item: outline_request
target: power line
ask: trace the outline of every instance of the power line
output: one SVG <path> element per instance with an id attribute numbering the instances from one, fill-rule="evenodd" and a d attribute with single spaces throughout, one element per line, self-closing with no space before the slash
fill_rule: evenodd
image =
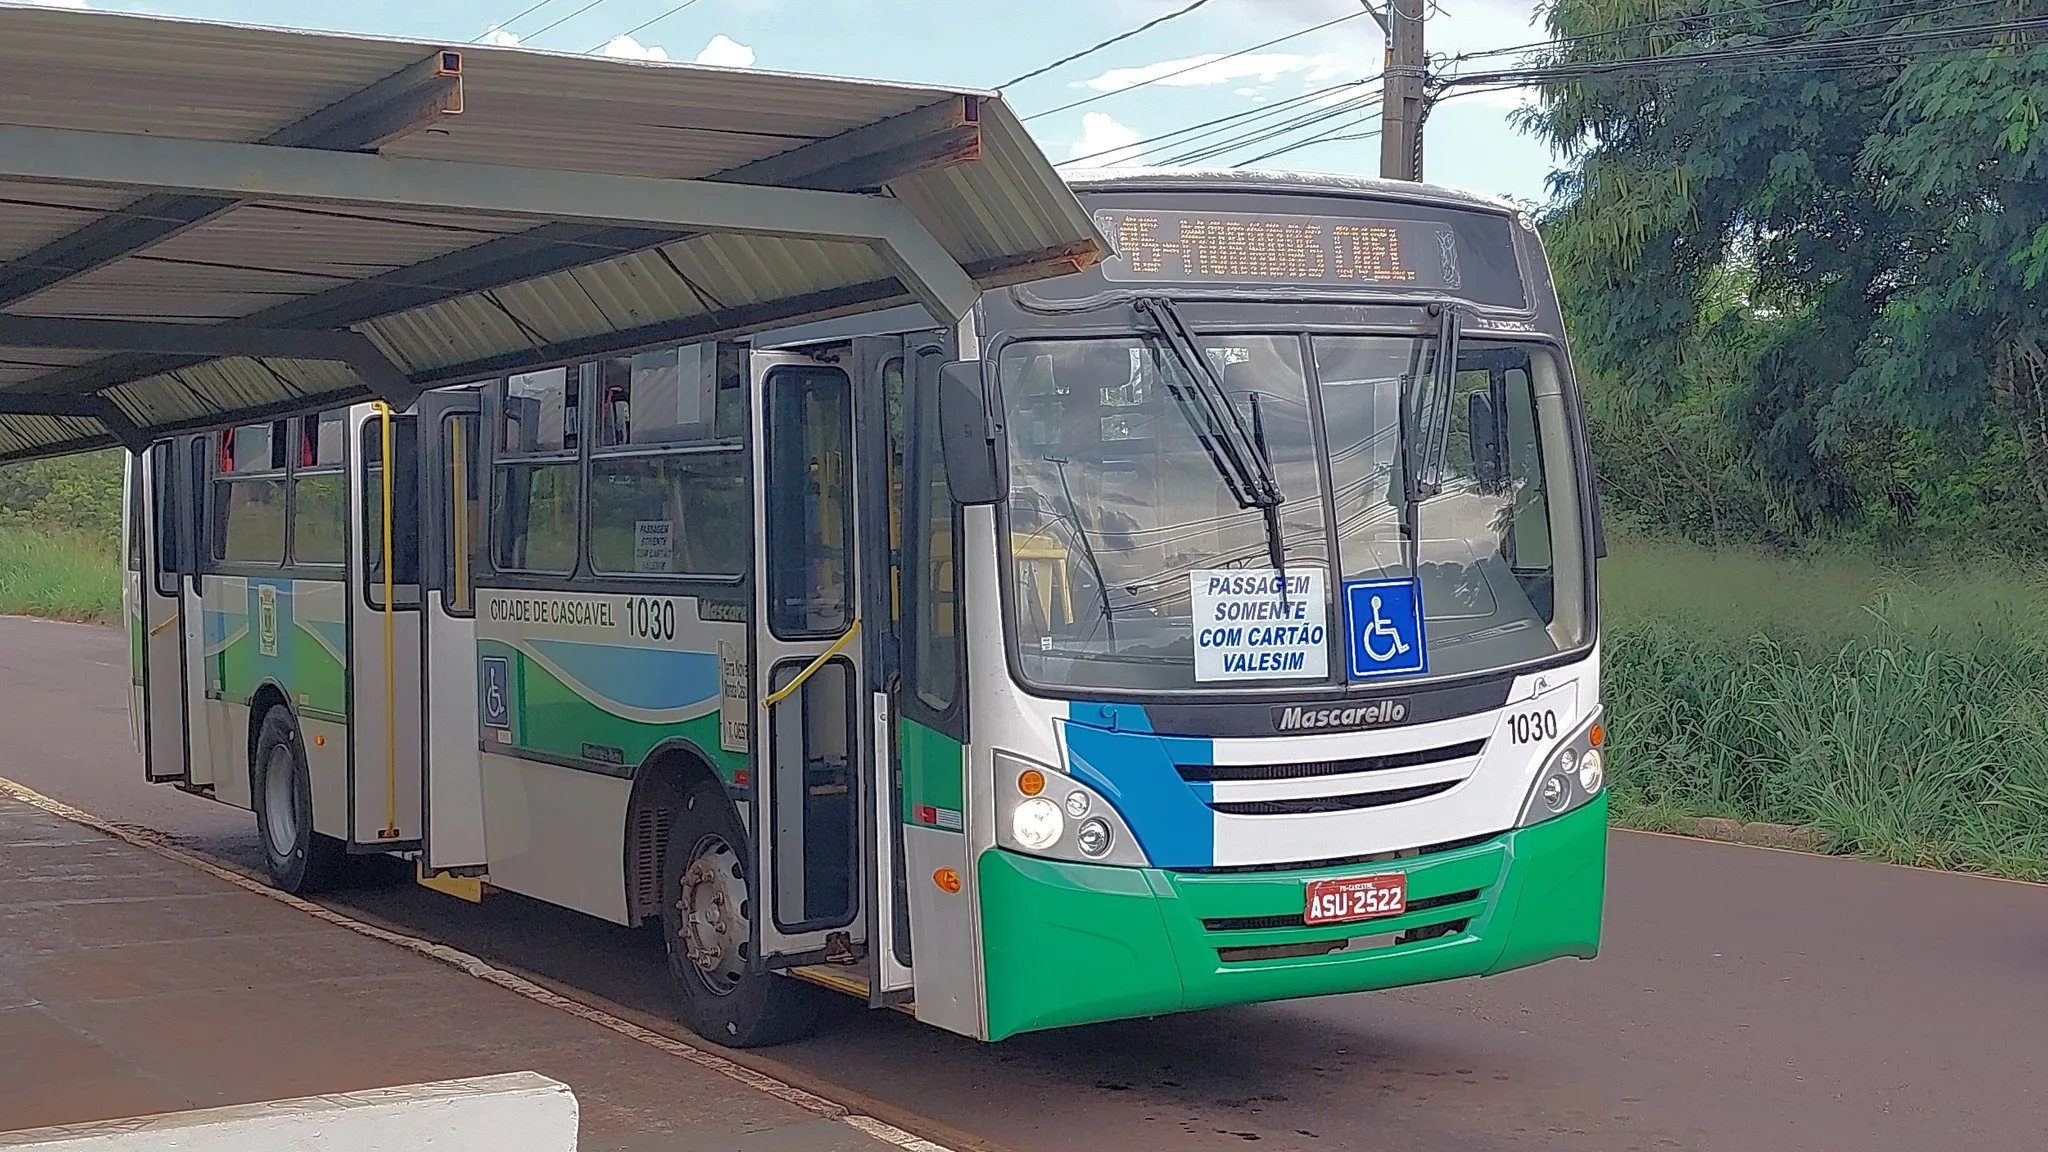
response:
<path id="1" fill-rule="evenodd" d="M 1501 84 L 1523 85 L 1588 79 L 1604 76 L 1672 72 L 1714 63 L 1738 63 L 1754 59 L 1827 52 L 1862 51 L 1938 39 L 2048 29 L 2048 15 L 1968 25 L 1912 31 L 1805 39 L 1787 37 L 1726 49 L 1549 65 L 1448 77 L 1437 80 L 1438 88 Z"/>
<path id="2" fill-rule="evenodd" d="M 1327 133 L 1304 140 L 1290 143 L 1240 162 L 1234 167 L 1248 167 L 1292 152 L 1327 143 L 1373 139 L 1378 138 L 1381 134 L 1378 128 L 1359 132 L 1332 135 Z"/>
<path id="3" fill-rule="evenodd" d="M 1313 90 L 1288 99 L 1184 126 L 1178 129 L 1064 161 L 1061 166 L 1077 164 L 1137 148 L 1155 151 L 1170 142 L 1176 146 L 1252 121 L 1267 118 L 1335 92 L 1369 82 L 1369 78 L 1363 81 L 1348 81 Z"/>
<path id="4" fill-rule="evenodd" d="M 590 0 L 581 7 L 529 34 L 525 39 L 532 39 L 548 32 L 572 19 L 585 13 L 607 1 L 605 0 Z"/>
<path id="5" fill-rule="evenodd" d="M 1368 13 L 1361 11 L 1344 16 L 1255 45 L 1148 79 L 1114 91 L 1102 92 L 1024 117 L 1025 122 L 1089 104 L 1139 88 L 1145 87 L 1247 55 L 1363 17 Z"/>
<path id="6" fill-rule="evenodd" d="M 1196 164 L 1219 157 L 1241 148 L 1263 145 L 1300 130 L 1316 127 L 1334 119 L 1345 118 L 1352 113 L 1363 114 L 1381 103 L 1381 95 L 1375 92 L 1368 92 L 1327 107 L 1318 108 L 1276 125 L 1269 125 L 1185 150 L 1163 161 L 1170 165 Z M 1341 127 L 1352 127 L 1356 122 L 1348 119 Z"/>
<path id="7" fill-rule="evenodd" d="M 631 37 L 648 28 L 700 2 L 700 0 L 683 0 L 683 2 L 640 24 L 617 35 L 627 37 Z M 612 37 L 587 51 L 595 52 L 600 50 L 617 37 Z"/>
<path id="8" fill-rule="evenodd" d="M 519 20 L 554 2 L 554 0 L 537 0 L 537 2 L 511 17 L 501 22 L 496 23 L 484 32 L 472 38 L 471 44 L 482 40 L 493 31 L 509 31 L 509 26 Z"/>
<path id="9" fill-rule="evenodd" d="M 1090 47 L 1014 78 L 998 86 L 999 90 L 1039 76 L 1175 19 L 1188 14 L 1206 5 L 1211 0 L 1194 0 L 1190 4 L 1173 12 L 1165 14 L 1135 28 L 1100 42 Z"/>

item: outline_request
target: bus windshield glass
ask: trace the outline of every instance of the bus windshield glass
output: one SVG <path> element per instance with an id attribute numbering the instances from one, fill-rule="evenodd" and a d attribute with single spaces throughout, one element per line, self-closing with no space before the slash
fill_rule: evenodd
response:
<path id="1" fill-rule="evenodd" d="M 1580 647 L 1587 633 L 1586 580 L 1573 438 L 1558 363 L 1542 344 L 1460 342 L 1437 482 L 1411 503 L 1403 437 L 1429 433 L 1428 413 L 1402 412 L 1426 396 L 1437 340 L 1410 336 L 1201 335 L 1196 340 L 1278 483 L 1280 548 L 1273 548 L 1264 509 L 1244 506 L 1212 450 L 1213 426 L 1191 402 L 1188 376 L 1158 335 L 1014 341 L 997 355 L 1011 470 L 1006 558 L 1019 669 L 1033 685 L 1062 695 L 1095 690 L 1148 693 L 1319 688 L 1366 679 L 1412 681 L 1509 667 Z M 1415 660 L 1361 670 L 1347 647 L 1346 586 L 1387 581 L 1405 586 L 1423 618 L 1400 632 L 1422 643 Z"/>

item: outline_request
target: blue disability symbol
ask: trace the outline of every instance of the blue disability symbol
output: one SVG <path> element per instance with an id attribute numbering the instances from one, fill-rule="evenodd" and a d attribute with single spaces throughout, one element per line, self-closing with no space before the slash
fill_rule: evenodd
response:
<path id="1" fill-rule="evenodd" d="M 484 701 L 484 722 L 487 727 L 509 728 L 509 703 L 508 699 L 509 675 L 508 661 L 498 657 L 485 657 L 482 662 Z"/>
<path id="2" fill-rule="evenodd" d="M 1427 672 L 1427 650 L 1420 610 L 1419 585 L 1414 579 L 1350 581 L 1345 586 L 1350 677 L 1356 680 Z"/>

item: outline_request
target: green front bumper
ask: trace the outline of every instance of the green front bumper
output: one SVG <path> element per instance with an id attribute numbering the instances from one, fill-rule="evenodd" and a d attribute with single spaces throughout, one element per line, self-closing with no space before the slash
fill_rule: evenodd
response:
<path id="1" fill-rule="evenodd" d="M 1605 874 L 1607 811 L 1605 793 L 1576 812 L 1475 845 L 1384 865 L 1407 872 L 1408 913 L 1384 920 L 1309 928 L 1301 923 L 1306 880 L 1370 873 L 1376 865 L 1261 873 L 1199 874 L 1057 862 L 991 849 L 978 862 L 990 1041 L 1033 1030 L 1261 1001 L 1380 989 L 1461 977 L 1489 975 L 1561 957 L 1593 958 L 1598 952 Z M 1319 951 L 1315 946 L 1345 941 L 1342 951 Z"/>

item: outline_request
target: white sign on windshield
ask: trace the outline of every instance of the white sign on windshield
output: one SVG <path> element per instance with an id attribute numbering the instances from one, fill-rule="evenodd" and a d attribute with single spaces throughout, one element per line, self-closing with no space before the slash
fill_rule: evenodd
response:
<path id="1" fill-rule="evenodd" d="M 1327 606 L 1324 569 L 1312 567 L 1287 568 L 1284 595 L 1278 572 L 1273 569 L 1198 570 L 1190 575 L 1195 637 L 1195 676 L 1198 681 L 1258 680 L 1274 678 L 1323 678 L 1327 676 Z"/>

